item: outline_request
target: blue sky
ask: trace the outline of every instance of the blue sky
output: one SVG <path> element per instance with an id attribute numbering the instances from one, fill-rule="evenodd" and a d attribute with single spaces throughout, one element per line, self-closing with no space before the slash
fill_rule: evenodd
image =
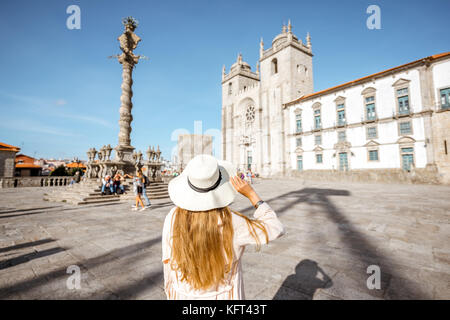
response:
<path id="1" fill-rule="evenodd" d="M 307 32 L 311 33 L 313 50 L 314 86 L 317 91 L 376 72 L 434 54 L 450 51 L 450 22 L 448 15 L 450 4 L 449 0 L 403 1 L 348 0 L 338 1 L 187 1 L 45 0 L 40 1 L 4 0 L 0 5 L 1 62 L 0 85 L 0 141 L 21 147 L 23 153 L 38 157 L 71 158 L 75 156 L 86 160 L 86 151 L 93 146 L 98 148 L 105 144 L 117 145 L 121 74 L 121 64 L 107 56 L 120 53 L 117 38 L 123 31 L 121 18 L 132 15 L 140 22 L 136 33 L 143 39 L 134 53 L 147 56 L 150 60 L 142 60 L 134 71 L 133 122 L 132 145 L 143 152 L 150 145 L 160 145 L 164 157 L 169 158 L 176 141 L 172 141 L 172 132 L 181 128 L 194 133 L 194 121 L 201 119 L 203 130 L 221 128 L 221 70 L 224 63 L 228 71 L 239 51 L 254 70 L 259 54 L 259 39 L 263 36 L 266 47 L 281 30 L 282 23 L 291 19 L 294 33 L 304 40 Z M 366 27 L 367 7 L 376 3 L 381 9 L 381 30 L 370 30 Z M 67 6 L 77 4 L 81 10 L 81 30 L 70 30 L 66 28 Z"/>

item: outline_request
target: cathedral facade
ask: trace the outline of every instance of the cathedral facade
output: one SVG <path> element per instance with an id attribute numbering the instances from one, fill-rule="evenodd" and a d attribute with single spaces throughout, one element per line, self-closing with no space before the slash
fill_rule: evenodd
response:
<path id="1" fill-rule="evenodd" d="M 239 56 L 227 75 L 224 67 L 222 77 L 222 158 L 232 162 L 242 170 L 250 169 L 265 176 L 277 174 L 286 174 L 290 165 L 288 156 L 290 140 L 286 138 L 289 131 L 289 112 L 281 106 L 300 96 L 313 92 L 313 81 L 311 40 L 308 34 L 305 44 L 292 33 L 292 27 L 290 23 L 287 27 L 283 26 L 282 33 L 274 38 L 269 49 L 265 49 L 262 39 L 260 45 L 260 57 L 256 72 L 252 71 L 250 66 Z"/>
<path id="2" fill-rule="evenodd" d="M 450 182 L 450 52 L 437 54 L 317 92 L 313 91 L 313 74 L 311 38 L 307 35 L 305 44 L 295 36 L 290 23 L 273 39 L 271 48 L 265 49 L 261 39 L 260 58 L 255 73 L 239 56 L 227 75 L 224 67 L 222 78 L 222 158 L 232 162 L 241 170 L 249 169 L 264 176 L 293 175 L 327 178 L 341 176 L 337 172 L 350 172 L 353 177 L 360 175 L 377 181 L 411 179 L 411 174 L 421 182 Z"/>

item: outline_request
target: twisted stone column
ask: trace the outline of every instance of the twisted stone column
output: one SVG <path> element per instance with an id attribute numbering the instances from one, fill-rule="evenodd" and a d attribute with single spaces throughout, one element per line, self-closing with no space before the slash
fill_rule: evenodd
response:
<path id="1" fill-rule="evenodd" d="M 131 123 L 133 119 L 131 111 L 132 109 L 132 94 L 133 96 L 132 87 L 133 82 L 132 77 L 132 73 L 133 65 L 125 61 L 124 60 L 123 66 L 122 79 L 122 86 L 121 84 L 122 94 L 120 98 L 121 104 L 119 111 L 120 113 L 119 125 L 120 129 L 119 134 L 119 146 L 130 147 L 131 145 L 131 140 L 130 135 L 132 130 Z"/>

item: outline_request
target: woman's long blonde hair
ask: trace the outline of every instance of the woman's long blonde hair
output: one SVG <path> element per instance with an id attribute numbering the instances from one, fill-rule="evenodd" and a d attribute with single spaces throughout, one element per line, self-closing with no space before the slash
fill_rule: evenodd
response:
<path id="1" fill-rule="evenodd" d="M 260 240 L 257 234 L 257 229 L 264 232 L 266 243 L 269 241 L 267 231 L 263 223 L 257 220 L 253 220 L 237 212 L 233 212 L 227 207 L 203 211 L 190 211 L 179 208 L 176 209 L 172 235 L 173 239 L 172 244 L 172 257 L 171 268 L 181 272 L 183 280 L 190 284 L 193 289 L 207 289 L 214 285 L 218 285 L 224 283 L 227 274 L 231 271 L 233 259 L 233 238 L 234 232 L 232 224 L 232 214 L 236 214 L 245 219 L 250 232 L 259 247 Z"/>

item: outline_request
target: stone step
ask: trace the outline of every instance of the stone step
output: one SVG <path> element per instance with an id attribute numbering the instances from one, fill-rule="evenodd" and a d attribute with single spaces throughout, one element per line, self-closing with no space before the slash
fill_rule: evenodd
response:
<path id="1" fill-rule="evenodd" d="M 95 196 L 91 196 L 85 197 L 84 196 L 83 201 L 92 200 L 105 199 L 103 200 L 112 199 L 120 198 L 120 196 L 112 195 L 93 195 Z"/>
<path id="2" fill-rule="evenodd" d="M 133 197 L 135 196 L 133 192 L 129 192 L 126 194 L 121 195 L 123 194 L 116 195 L 112 194 L 113 195 L 106 195 L 108 194 L 103 195 L 99 192 L 97 193 L 90 193 L 84 198 L 105 198 L 110 197 L 112 198 L 117 197 L 121 197 L 121 198 L 129 196 Z M 153 192 L 147 191 L 146 195 L 147 194 L 148 196 L 153 195 L 167 195 L 168 197 L 168 191 L 166 190 L 163 190 L 159 191 L 151 191 Z"/>
<path id="3" fill-rule="evenodd" d="M 158 190 L 162 189 L 166 190 L 169 188 L 166 186 L 160 185 L 162 186 L 159 186 L 147 187 L 146 190 Z M 99 187 L 94 189 L 95 192 L 101 192 L 101 187 Z M 133 188 L 132 186 L 128 188 L 125 185 L 125 190 L 133 190 Z M 87 190 L 93 190 L 91 189 L 84 189 Z"/>
<path id="4" fill-rule="evenodd" d="M 168 193 L 166 194 L 148 194 L 148 198 L 151 199 L 164 199 L 169 198 L 169 194 Z M 130 194 L 131 195 L 126 195 L 121 197 L 121 200 L 134 200 L 135 198 L 135 196 Z"/>
<path id="5" fill-rule="evenodd" d="M 123 195 L 101 195 L 101 186 L 97 183 L 83 183 L 77 184 L 71 187 L 60 188 L 51 192 L 44 196 L 44 200 L 59 202 L 64 202 L 81 205 L 124 201 L 131 201 L 135 199 L 132 182 L 129 181 L 124 183 L 124 186 L 127 194 Z M 165 183 L 160 182 L 156 183 L 151 183 L 146 189 L 146 193 L 150 200 L 163 199 L 169 198 L 168 189 L 168 185 Z"/>
<path id="6" fill-rule="evenodd" d="M 170 194 L 166 191 L 162 191 L 164 192 L 148 192 L 146 193 L 148 197 L 152 196 L 156 196 L 163 195 L 167 196 Z M 135 195 L 134 193 L 126 193 L 128 194 L 121 195 L 121 198 L 129 197 L 133 197 L 134 199 Z"/>
<path id="7" fill-rule="evenodd" d="M 150 195 L 147 197 L 151 200 L 160 199 L 168 199 L 169 197 L 168 193 L 167 195 Z"/>
<path id="8" fill-rule="evenodd" d="M 149 200 L 163 199 L 167 199 L 169 198 L 168 194 L 167 196 L 162 195 L 158 196 L 154 195 L 156 196 L 149 196 Z"/>
<path id="9" fill-rule="evenodd" d="M 148 190 L 147 188 L 146 192 L 147 194 L 160 193 L 168 193 L 168 190 L 166 189 L 162 189 Z M 98 196 L 102 195 L 100 190 L 95 192 L 90 192 L 86 194 L 89 196 Z M 134 196 L 134 192 L 129 190 L 128 189 L 127 194 L 133 194 Z"/>
<path id="10" fill-rule="evenodd" d="M 107 203 L 116 202 L 120 202 L 120 198 L 118 197 L 115 199 L 104 199 L 106 200 L 99 199 L 95 200 L 89 199 L 91 200 L 86 200 L 80 201 L 75 204 L 79 205 L 92 204 Z"/>
<path id="11" fill-rule="evenodd" d="M 110 198 L 106 199 L 101 198 L 97 199 L 98 198 L 92 198 L 75 201 L 69 201 L 75 204 L 81 205 L 92 204 L 108 203 L 121 201 L 122 202 L 126 202 L 134 200 L 134 197 L 127 198 L 115 197 L 114 198 Z M 169 195 L 152 195 L 154 196 L 149 196 L 149 200 L 167 199 Z"/>

